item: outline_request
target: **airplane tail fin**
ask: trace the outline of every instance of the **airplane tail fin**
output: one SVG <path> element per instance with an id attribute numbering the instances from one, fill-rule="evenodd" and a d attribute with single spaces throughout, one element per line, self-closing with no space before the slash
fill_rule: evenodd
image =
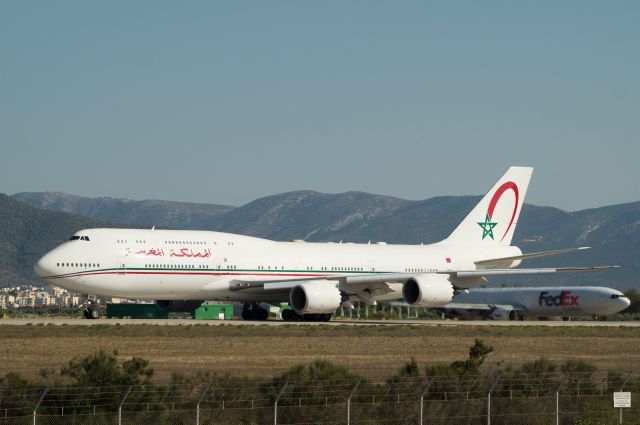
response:
<path id="1" fill-rule="evenodd" d="M 524 200 L 529 182 L 533 171 L 533 167 L 510 167 L 507 171 L 458 226 L 443 243 L 459 245 L 490 246 L 505 246 L 510 245 L 512 240 Z"/>

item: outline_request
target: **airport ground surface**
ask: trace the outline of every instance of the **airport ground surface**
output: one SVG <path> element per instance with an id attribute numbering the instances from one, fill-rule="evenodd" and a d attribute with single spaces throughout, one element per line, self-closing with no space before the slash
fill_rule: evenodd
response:
<path id="1" fill-rule="evenodd" d="M 640 327 L 640 321 L 593 321 L 589 320 L 569 321 L 554 320 L 544 321 L 506 321 L 472 320 L 465 321 L 457 320 L 346 320 L 334 319 L 329 322 L 287 322 L 279 320 L 257 321 L 231 320 L 223 321 L 217 320 L 163 319 L 107 319 L 91 320 L 67 318 L 21 319 L 0 319 L 0 325 L 73 325 L 84 326 L 107 325 L 142 325 L 165 326 L 184 326 L 197 325 L 220 326 L 398 326 L 402 325 L 417 326 L 448 326 L 452 327 L 463 326 L 478 326 L 529 327 L 533 326 L 558 327 Z"/>
<path id="2" fill-rule="evenodd" d="M 345 321 L 316 324 L 294 324 L 271 321 L 259 324 L 239 321 L 139 320 L 5 319 L 0 321 L 0 376 L 14 370 L 34 378 L 42 368 L 61 369 L 72 357 L 88 355 L 101 347 L 118 351 L 118 356 L 124 358 L 138 356 L 149 359 L 159 381 L 167 381 L 173 371 L 188 373 L 199 371 L 228 372 L 238 376 L 272 376 L 279 371 L 300 363 L 307 363 L 318 358 L 326 359 L 367 377 L 390 376 L 413 357 L 421 366 L 464 359 L 475 338 L 480 338 L 496 349 L 489 357 L 487 367 L 494 367 L 498 361 L 504 365 L 515 365 L 542 357 L 559 362 L 573 358 L 586 361 L 602 369 L 640 370 L 640 329 L 637 322 L 482 322 L 428 321 L 393 323 L 386 321 L 351 322 Z"/>

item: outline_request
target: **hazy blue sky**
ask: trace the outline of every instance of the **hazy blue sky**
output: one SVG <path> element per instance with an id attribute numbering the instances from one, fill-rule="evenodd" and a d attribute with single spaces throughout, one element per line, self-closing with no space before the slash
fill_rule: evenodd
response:
<path id="1" fill-rule="evenodd" d="M 0 192 L 57 190 L 80 195 L 162 199 L 240 205 L 259 197 L 300 188 L 332 193 L 355 190 L 422 200 L 435 195 L 483 194 L 509 165 L 531 165 L 536 167 L 527 202 L 573 210 L 640 199 L 640 1 L 438 1 L 277 1 L 231 2 L 83 1 L 3 1 L 0 6 Z"/>

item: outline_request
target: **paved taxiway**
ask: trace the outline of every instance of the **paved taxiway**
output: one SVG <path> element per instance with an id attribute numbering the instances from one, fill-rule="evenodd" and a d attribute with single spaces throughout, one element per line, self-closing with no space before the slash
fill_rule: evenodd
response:
<path id="1" fill-rule="evenodd" d="M 288 322 L 273 320 L 264 321 L 222 320 L 161 319 L 100 319 L 94 320 L 54 318 L 45 318 L 43 319 L 0 319 L 0 325 L 68 325 L 92 326 L 99 325 L 143 325 L 176 326 L 202 325 L 211 326 L 281 326 L 285 325 L 292 326 L 396 326 L 400 325 L 411 326 L 510 326 L 522 327 L 533 326 L 556 327 L 640 327 L 640 321 L 483 321 L 479 320 L 473 321 L 445 320 L 404 320 L 400 321 L 384 320 L 333 320 L 329 322 Z"/>

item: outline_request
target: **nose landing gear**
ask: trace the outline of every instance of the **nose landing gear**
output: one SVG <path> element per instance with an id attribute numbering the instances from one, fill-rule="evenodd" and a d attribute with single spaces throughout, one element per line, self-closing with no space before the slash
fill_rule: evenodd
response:
<path id="1" fill-rule="evenodd" d="M 95 308 L 95 301 L 89 298 L 88 298 L 85 303 L 86 305 L 84 311 L 83 309 L 83 314 L 85 319 L 97 319 L 101 316 L 100 315 L 99 311 Z"/>

